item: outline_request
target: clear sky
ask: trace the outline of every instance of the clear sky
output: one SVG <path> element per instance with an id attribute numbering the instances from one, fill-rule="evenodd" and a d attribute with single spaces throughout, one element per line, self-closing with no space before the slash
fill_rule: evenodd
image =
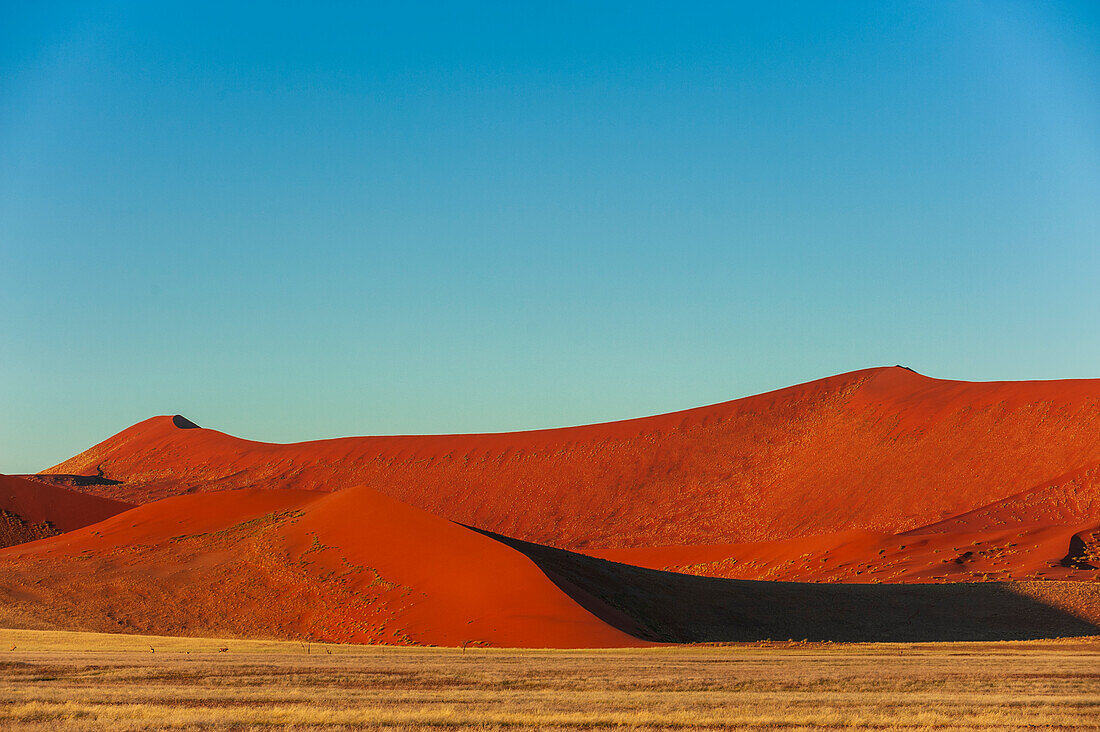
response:
<path id="1" fill-rule="evenodd" d="M 1008 2 L 726 3 L 224 3 L 0 3 L 0 472 L 28 472 L 47 467 L 150 415 L 175 413 L 240 436 L 276 442 L 359 434 L 498 431 L 606 421 L 713 403 L 853 369 L 902 363 L 930 376 L 980 380 L 1100 376 L 1100 3 Z"/>

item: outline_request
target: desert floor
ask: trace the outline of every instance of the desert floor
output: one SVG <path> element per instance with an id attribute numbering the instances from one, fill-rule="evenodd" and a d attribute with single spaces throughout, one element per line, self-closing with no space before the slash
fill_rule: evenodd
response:
<path id="1" fill-rule="evenodd" d="M 422 728 L 525 729 L 1007 729 L 1100 729 L 1100 638 L 1025 642 L 915 644 L 806 644 L 786 642 L 623 650 L 530 651 L 352 646 L 0 629 L 0 728 L 45 730 L 258 729 L 417 729 Z"/>

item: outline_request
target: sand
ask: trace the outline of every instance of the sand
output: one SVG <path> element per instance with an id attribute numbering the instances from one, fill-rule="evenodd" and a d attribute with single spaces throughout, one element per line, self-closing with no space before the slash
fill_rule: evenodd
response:
<path id="1" fill-rule="evenodd" d="M 853 372 L 718 405 L 626 421 L 553 430 L 475 435 L 357 437 L 289 444 L 256 443 L 202 427 L 180 415 L 153 417 L 28 480 L 0 476 L 0 504 L 9 528 L 0 557 L 0 627 L 468 647 L 617 647 L 793 638 L 821 641 L 962 641 L 1081 637 L 1100 631 L 1100 380 L 973 383 L 932 379 L 899 367 Z"/>

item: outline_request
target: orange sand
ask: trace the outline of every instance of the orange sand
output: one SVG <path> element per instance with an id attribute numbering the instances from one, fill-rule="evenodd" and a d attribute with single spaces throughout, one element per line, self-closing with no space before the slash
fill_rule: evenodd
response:
<path id="1" fill-rule="evenodd" d="M 68 533 L 0 550 L 0 612 L 12 622 L 97 630 L 316 639 L 359 642 L 567 647 L 639 645 L 643 640 L 729 640 L 798 632 L 824 639 L 975 639 L 1100 632 L 1100 380 L 974 383 L 931 379 L 898 367 L 853 372 L 723 404 L 634 420 L 553 430 L 477 435 L 357 437 L 282 445 L 249 441 L 197 426 L 178 416 L 146 419 L 48 471 L 35 482 L 0 476 L 0 508 L 14 517 L 14 542 L 45 535 L 22 528 L 47 525 Z"/>
<path id="2" fill-rule="evenodd" d="M 644 643 L 595 617 L 558 588 L 527 557 L 497 541 L 361 486 L 330 494 L 296 491 L 244 490 L 177 497 L 142 506 L 80 530 L 0 551 L 6 583 L 15 583 L 22 600 L 69 598 L 68 612 L 94 628 L 105 629 L 97 620 L 126 612 L 124 629 L 163 632 L 213 631 L 209 615 L 222 615 L 228 630 L 269 636 L 365 642 L 550 647 L 635 646 Z"/>
<path id="3" fill-rule="evenodd" d="M 446 518 L 531 541 L 572 549 L 617 548 L 766 541 L 857 529 L 894 534 L 969 512 L 1072 472 L 1094 470 L 1100 461 L 1100 380 L 974 383 L 936 380 L 896 367 L 854 372 L 719 405 L 627 421 L 554 430 L 480 435 L 345 438 L 283 445 L 247 441 L 208 429 L 180 429 L 166 416 L 144 421 L 48 471 L 57 473 L 98 474 L 125 482 L 86 490 L 135 502 L 147 502 L 185 491 L 259 487 L 331 491 L 359 483 Z"/>

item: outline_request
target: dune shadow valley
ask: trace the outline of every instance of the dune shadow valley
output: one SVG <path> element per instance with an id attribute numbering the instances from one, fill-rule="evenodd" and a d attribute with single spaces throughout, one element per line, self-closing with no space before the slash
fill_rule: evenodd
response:
<path id="1" fill-rule="evenodd" d="M 467 435 L 355 437 L 289 444 L 253 442 L 199 426 L 182 415 L 149 418 L 38 474 L 0 477 L 0 626 L 16 629 L 470 648 L 608 648 L 700 643 L 1009 641 L 1096 636 L 1100 626 L 1100 381 L 966 382 L 932 379 L 900 366 L 848 373 L 722 404 L 625 421 L 540 431 Z"/>

